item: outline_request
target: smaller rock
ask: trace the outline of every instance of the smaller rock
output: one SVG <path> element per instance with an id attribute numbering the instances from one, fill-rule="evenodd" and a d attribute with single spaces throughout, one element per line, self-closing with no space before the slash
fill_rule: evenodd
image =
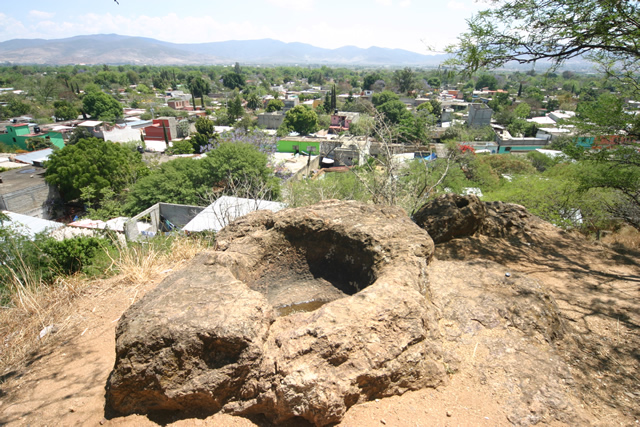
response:
<path id="1" fill-rule="evenodd" d="M 383 419 L 380 420 L 381 424 L 386 425 L 387 424 L 385 420 Z"/>
<path id="2" fill-rule="evenodd" d="M 452 417 L 452 413 L 451 411 L 447 411 L 446 414 L 447 417 Z"/>
<path id="3" fill-rule="evenodd" d="M 505 274 L 506 277 L 510 277 L 511 275 L 511 273 L 507 272 Z"/>

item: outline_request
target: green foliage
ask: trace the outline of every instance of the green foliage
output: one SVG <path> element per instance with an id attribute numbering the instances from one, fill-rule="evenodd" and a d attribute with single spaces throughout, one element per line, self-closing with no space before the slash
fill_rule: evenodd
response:
<path id="1" fill-rule="evenodd" d="M 109 188 L 118 193 L 135 181 L 138 177 L 146 175 L 147 169 L 142 162 L 140 153 L 111 142 L 106 142 L 96 138 L 80 139 L 75 145 L 67 145 L 63 149 L 53 152 L 46 164 L 47 168 L 45 178 L 48 183 L 57 187 L 65 200 L 69 201 L 77 199 L 81 196 L 82 189 L 90 186 L 96 189 L 98 200 L 101 189 Z"/>
<path id="2" fill-rule="evenodd" d="M 193 145 L 190 141 L 184 140 L 172 141 L 172 146 L 167 149 L 166 153 L 170 155 L 183 154 L 190 154 L 194 153 L 194 149 Z"/>
<path id="3" fill-rule="evenodd" d="M 261 100 L 257 93 L 253 92 L 254 93 L 249 94 L 246 99 L 247 101 L 247 108 L 254 110 L 261 108 L 262 105 Z"/>
<path id="4" fill-rule="evenodd" d="M 92 138 L 93 136 L 89 130 L 85 127 L 77 126 L 72 131 L 66 144 L 68 146 L 77 144 L 79 140 L 83 139 Z"/>
<path id="5" fill-rule="evenodd" d="M 477 161 L 486 164 L 499 175 L 510 175 L 531 174 L 535 172 L 535 169 L 527 159 L 509 154 L 496 154 L 498 155 L 481 156 L 477 156 Z"/>
<path id="6" fill-rule="evenodd" d="M 390 123 L 395 124 L 400 123 L 404 118 L 404 120 L 408 119 L 412 114 L 407 110 L 407 106 L 401 101 L 397 100 L 391 100 L 377 107 L 377 109 Z"/>
<path id="7" fill-rule="evenodd" d="M 57 120 L 72 120 L 78 118 L 79 110 L 74 106 L 70 102 L 62 100 L 54 101 L 54 115 Z"/>
<path id="8" fill-rule="evenodd" d="M 79 272 L 85 267 L 90 265 L 101 251 L 104 252 L 106 246 L 112 244 L 109 240 L 93 237 L 81 236 L 75 238 L 58 241 L 54 239 L 47 239 L 42 246 L 43 253 L 47 255 L 50 267 L 65 275 L 70 275 Z"/>
<path id="9" fill-rule="evenodd" d="M 394 82 L 398 85 L 399 91 L 403 93 L 406 93 L 412 90 L 416 87 L 416 78 L 415 74 L 411 68 L 407 67 L 401 70 L 396 70 L 393 75 Z"/>
<path id="10" fill-rule="evenodd" d="M 399 101 L 399 96 L 393 92 L 389 91 L 384 91 L 382 92 L 373 94 L 372 98 L 372 102 L 375 107 L 377 107 L 387 102 L 396 100 Z"/>
<path id="11" fill-rule="evenodd" d="M 485 86 L 489 90 L 497 90 L 497 78 L 493 75 L 487 74 L 483 74 L 479 76 L 474 89 L 479 90 L 485 88 Z"/>
<path id="12" fill-rule="evenodd" d="M 83 108 L 85 113 L 90 115 L 92 118 L 102 120 L 113 121 L 117 118 L 123 117 L 123 107 L 115 98 L 102 92 L 88 92 L 83 99 Z"/>
<path id="13" fill-rule="evenodd" d="M 286 113 L 282 126 L 287 129 L 297 132 L 301 135 L 305 135 L 316 132 L 318 129 L 318 117 L 316 112 L 302 105 L 298 105 Z"/>
<path id="14" fill-rule="evenodd" d="M 235 72 L 230 72 L 225 74 L 223 78 L 223 85 L 228 88 L 232 90 L 237 89 L 242 89 L 246 84 L 243 76 Z"/>
<path id="15" fill-rule="evenodd" d="M 638 24 L 638 8 L 636 2 L 590 0 L 575 2 L 565 0 L 557 2 L 536 0 L 526 2 L 515 0 L 501 2 L 495 7 L 480 12 L 468 20 L 468 32 L 461 34 L 456 45 L 448 47 L 448 51 L 455 55 L 457 64 L 463 65 L 468 72 L 473 72 L 484 67 L 497 68 L 511 61 L 530 63 L 546 59 L 558 64 L 570 58 L 584 54 L 588 54 L 601 63 L 616 62 L 625 69 L 627 65 L 634 66 L 638 58 L 638 46 L 636 42 L 640 37 L 640 28 Z"/>
<path id="16" fill-rule="evenodd" d="M 242 117 L 244 113 L 244 109 L 242 105 L 242 100 L 239 93 L 236 92 L 235 96 L 228 102 L 227 114 L 229 122 L 231 123 L 235 122 L 238 118 Z"/>
<path id="17" fill-rule="evenodd" d="M 35 137 L 26 139 L 26 146 L 28 151 L 34 151 L 49 148 L 59 149 L 49 140 L 44 138 L 38 137 Z"/>
<path id="18" fill-rule="evenodd" d="M 273 99 L 269 101 L 267 105 L 266 112 L 270 112 L 281 111 L 284 107 L 284 102 L 281 100 L 277 99 Z"/>
<path id="19" fill-rule="evenodd" d="M 266 187 L 266 197 L 278 197 L 279 187 L 267 165 L 267 156 L 248 143 L 239 143 L 223 142 L 215 149 L 207 153 L 207 157 L 203 159 L 180 158 L 165 163 L 132 186 L 127 198 L 125 209 L 129 214 L 134 215 L 159 202 L 196 205 L 208 205 L 210 201 L 209 197 L 213 191 L 234 194 L 234 189 L 243 188 L 247 192 Z"/>

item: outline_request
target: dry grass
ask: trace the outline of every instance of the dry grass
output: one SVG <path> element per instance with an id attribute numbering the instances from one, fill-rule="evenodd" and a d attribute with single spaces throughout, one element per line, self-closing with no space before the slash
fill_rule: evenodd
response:
<path id="1" fill-rule="evenodd" d="M 158 245 L 154 244 L 134 245 L 121 248 L 117 254 L 111 257 L 112 264 L 110 269 L 116 273 L 113 277 L 101 279 L 89 278 L 80 274 L 58 278 L 53 285 L 46 286 L 34 280 L 19 280 L 17 274 L 9 285 L 12 297 L 9 305 L 0 308 L 0 382 L 11 376 L 13 371 L 24 363 L 48 342 L 52 334 L 40 338 L 41 330 L 53 324 L 57 336 L 75 324 L 74 302 L 78 296 L 90 293 L 101 294 L 117 287 L 128 287 L 134 289 L 141 284 L 153 282 L 161 278 L 167 271 L 181 268 L 185 263 L 207 247 L 206 240 L 183 237 L 179 237 Z M 20 277 L 31 277 L 27 271 Z"/>
<path id="2" fill-rule="evenodd" d="M 603 243 L 604 243 L 613 247 L 617 247 L 621 249 L 633 250 L 635 251 L 640 250 L 640 232 L 632 227 L 628 226 L 625 226 L 618 231 L 612 234 L 608 235 L 602 239 Z"/>

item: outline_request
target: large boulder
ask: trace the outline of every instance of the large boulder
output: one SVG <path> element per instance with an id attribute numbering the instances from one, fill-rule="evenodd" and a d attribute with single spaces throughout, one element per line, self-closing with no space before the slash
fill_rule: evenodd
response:
<path id="1" fill-rule="evenodd" d="M 427 231 L 436 244 L 446 242 L 455 238 L 466 237 L 475 233 L 481 228 L 486 216 L 486 209 L 484 204 L 474 195 L 463 196 L 452 193 L 448 193 L 426 203 L 414 214 L 413 218 L 416 223 Z"/>
<path id="2" fill-rule="evenodd" d="M 427 290 L 427 268 L 435 248 L 429 235 L 413 223 L 401 209 L 348 202 L 329 201 L 307 208 L 283 210 L 277 213 L 256 212 L 237 221 L 219 233 L 217 250 L 199 255 L 186 269 L 169 277 L 127 311 L 117 325 L 116 362 L 107 384 L 107 414 L 116 415 L 138 413 L 158 415 L 201 416 L 221 410 L 234 414 L 264 414 L 275 423 L 300 417 L 320 426 L 338 422 L 349 407 L 359 402 L 441 384 L 447 379 L 442 361 L 436 309 Z"/>
<path id="3" fill-rule="evenodd" d="M 468 261 L 434 261 L 429 268 L 429 284 L 434 303 L 440 309 L 439 326 L 444 341 L 445 361 L 449 372 L 461 373 L 476 382 L 488 385 L 496 397 L 502 402 L 506 417 L 513 425 L 520 426 L 559 422 L 565 425 L 589 425 L 588 417 L 573 388 L 574 381 L 570 366 L 563 358 L 563 349 L 570 340 L 569 327 L 563 319 L 555 300 L 539 282 L 523 274 L 507 271 L 505 267 L 494 262 L 480 259 Z"/>

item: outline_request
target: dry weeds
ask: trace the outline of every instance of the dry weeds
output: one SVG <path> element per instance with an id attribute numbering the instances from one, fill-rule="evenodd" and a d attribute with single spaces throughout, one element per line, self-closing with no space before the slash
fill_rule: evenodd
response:
<path id="1" fill-rule="evenodd" d="M 117 273 L 115 276 L 101 279 L 90 278 L 79 274 L 58 278 L 53 285 L 46 286 L 33 280 L 13 280 L 9 285 L 12 297 L 10 304 L 0 308 L 0 383 L 11 377 L 18 367 L 25 364 L 45 346 L 54 332 L 58 336 L 76 323 L 77 319 L 74 312 L 74 301 L 80 295 L 91 293 L 99 295 L 117 287 L 134 287 L 157 280 L 169 271 L 177 269 L 207 247 L 207 240 L 184 237 L 179 237 L 172 240 L 168 249 L 151 244 L 135 245 L 121 248 L 116 256 L 111 258 L 112 264 L 109 270 Z"/>

